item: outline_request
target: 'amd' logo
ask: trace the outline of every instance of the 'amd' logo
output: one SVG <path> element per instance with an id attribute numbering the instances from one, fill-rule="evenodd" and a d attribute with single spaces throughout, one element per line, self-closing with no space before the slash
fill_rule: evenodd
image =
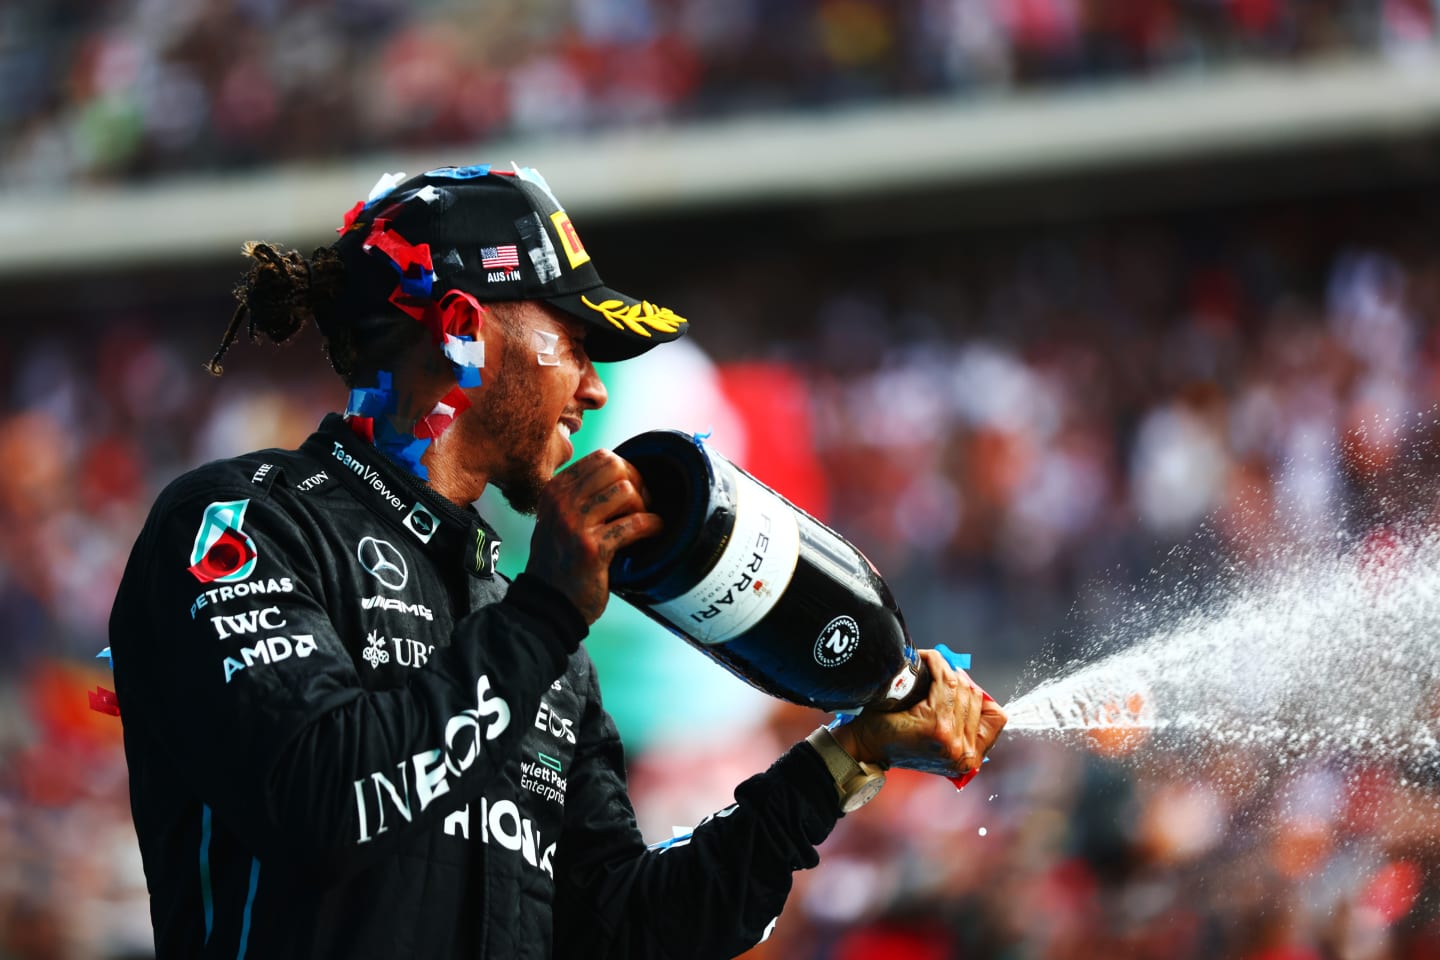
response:
<path id="1" fill-rule="evenodd" d="M 272 630 L 283 628 L 287 622 L 280 614 L 278 607 L 272 606 L 258 610 L 252 610 L 240 614 L 215 616 L 210 618 L 219 639 L 226 639 L 232 636 L 254 633 L 261 629 Z"/>
<path id="2" fill-rule="evenodd" d="M 304 658 L 312 654 L 317 647 L 313 635 L 297 635 L 292 638 L 284 636 L 273 636 L 259 641 L 252 647 L 241 647 L 240 658 L 226 657 L 224 661 L 225 683 L 229 684 L 235 674 L 258 663 L 273 664 L 287 659 L 293 656 Z"/>

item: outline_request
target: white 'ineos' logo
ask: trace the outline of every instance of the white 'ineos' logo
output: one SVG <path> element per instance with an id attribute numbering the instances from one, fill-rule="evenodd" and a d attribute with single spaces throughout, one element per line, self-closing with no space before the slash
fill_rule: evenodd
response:
<path id="1" fill-rule="evenodd" d="M 397 548 L 387 541 L 366 536 L 357 545 L 357 557 L 363 568 L 388 588 L 396 590 L 402 589 L 408 581 L 408 568 L 404 558 Z"/>

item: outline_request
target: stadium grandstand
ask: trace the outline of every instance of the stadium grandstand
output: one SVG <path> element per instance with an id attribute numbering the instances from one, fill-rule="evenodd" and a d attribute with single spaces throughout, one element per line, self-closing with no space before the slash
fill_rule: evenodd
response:
<path id="1" fill-rule="evenodd" d="M 19 0 L 0 4 L 0 930 L 0 958 L 151 957 L 148 901 L 130 814 L 119 720 L 89 708 L 86 692 L 111 684 L 103 658 L 110 603 L 136 532 L 161 486 L 189 466 L 249 449 L 298 442 L 345 397 L 311 332 L 278 352 L 237 344 L 219 380 L 203 369 L 231 315 L 242 240 L 271 239 L 306 250 L 325 242 L 380 171 L 511 160 L 545 171 L 610 284 L 671 306 L 693 323 L 677 350 L 606 370 L 613 402 L 576 441 L 589 450 L 657 425 L 695 430 L 860 546 L 890 582 L 916 641 L 971 652 L 974 676 L 1003 702 L 1055 667 L 1155 625 L 1145 617 L 1206 601 L 1234 570 L 1263 565 L 1285 545 L 1342 537 L 1380 558 L 1403 525 L 1440 520 L 1440 5 L 1430 0 L 530 0 L 336 0 Z M 982 775 L 961 794 L 939 778 L 897 775 L 868 811 L 842 821 L 755 958 L 1410 960 L 1440 956 L 1440 785 L 1433 766 L 1302 754 L 1241 789 L 1168 755 L 1137 762 L 1125 742 L 1068 743 L 1003 738 Z M 815 726 L 816 714 L 765 699 L 616 601 L 587 641 L 627 747 L 632 794 L 646 838 L 658 840 L 729 802 L 729 790 Z M 528 522 L 485 497 L 505 539 L 504 570 L 523 569 Z M 1268 757 L 1235 752 L 1235 770 L 1270 770 Z"/>

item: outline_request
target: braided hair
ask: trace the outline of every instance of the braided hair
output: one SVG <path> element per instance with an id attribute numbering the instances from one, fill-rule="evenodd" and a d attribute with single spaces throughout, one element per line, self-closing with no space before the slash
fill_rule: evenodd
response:
<path id="1" fill-rule="evenodd" d="M 291 340 L 310 321 L 321 330 L 329 363 L 347 386 L 353 387 L 424 334 L 424 326 L 405 320 L 387 305 L 358 325 L 362 311 L 349 300 L 354 291 L 347 289 L 347 267 L 331 246 L 318 247 L 308 259 L 296 250 L 283 250 L 266 242 L 250 241 L 242 245 L 242 253 L 254 262 L 232 292 L 238 303 L 217 350 L 205 367 L 215 377 L 223 373 L 222 359 L 247 323 L 249 340 L 257 343 L 262 335 L 277 345 Z"/>
<path id="2" fill-rule="evenodd" d="M 233 290 L 237 305 L 217 350 L 206 366 L 211 375 L 220 376 L 223 372 L 222 359 L 237 337 L 242 324 L 248 321 L 248 337 L 254 343 L 262 334 L 275 344 L 287 342 L 312 320 L 324 329 L 333 325 L 322 321 L 320 315 L 332 313 L 343 283 L 344 265 L 329 247 L 318 248 L 308 260 L 296 250 L 282 251 L 265 242 L 249 241 L 242 245 L 242 253 L 253 260 L 247 273 Z M 326 337 L 331 366 L 344 378 L 353 367 L 353 358 Z"/>

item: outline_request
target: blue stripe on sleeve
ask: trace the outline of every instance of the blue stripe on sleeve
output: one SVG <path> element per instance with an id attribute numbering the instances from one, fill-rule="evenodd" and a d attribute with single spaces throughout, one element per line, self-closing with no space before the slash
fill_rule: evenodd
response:
<path id="1" fill-rule="evenodd" d="M 248 944 L 248 937 L 251 924 L 251 914 L 257 888 L 260 865 L 258 859 L 252 857 L 252 864 L 249 881 L 249 888 L 244 908 L 237 960 L 244 960 Z"/>
<path id="2" fill-rule="evenodd" d="M 204 913 L 205 941 L 207 945 L 213 929 L 213 896 L 210 861 L 211 822 L 212 816 L 210 807 L 206 803 L 202 808 L 202 833 L 200 846 L 199 872 L 201 887 L 201 894 Z"/>

